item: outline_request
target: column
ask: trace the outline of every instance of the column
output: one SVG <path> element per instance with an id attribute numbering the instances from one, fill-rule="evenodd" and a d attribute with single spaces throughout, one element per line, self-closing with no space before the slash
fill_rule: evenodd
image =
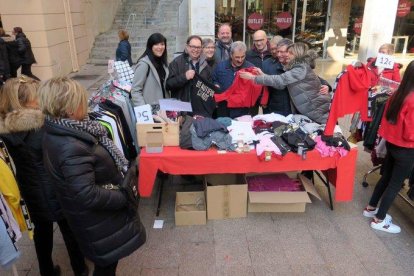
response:
<path id="1" fill-rule="evenodd" d="M 325 35 L 325 40 L 327 40 L 327 53 L 329 57 L 336 61 L 344 59 L 345 50 L 347 35 L 347 30 L 349 22 L 349 17 L 351 6 L 352 1 L 332 0 L 331 7 L 331 18 L 330 27 L 328 31 Z"/>
<path id="2" fill-rule="evenodd" d="M 391 43 L 398 4 L 398 0 L 366 0 L 365 4 L 361 35 L 358 57 L 358 60 L 365 62 L 370 57 L 376 56 L 380 45 L 387 43 Z"/>

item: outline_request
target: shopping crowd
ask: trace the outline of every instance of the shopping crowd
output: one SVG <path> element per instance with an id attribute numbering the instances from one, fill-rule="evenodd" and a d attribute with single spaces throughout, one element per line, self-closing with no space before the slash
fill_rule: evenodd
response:
<path id="1" fill-rule="evenodd" d="M 74 275 L 88 275 L 89 269 L 85 263 L 85 257 L 95 264 L 93 275 L 115 275 L 118 261 L 138 249 L 146 240 L 145 230 L 140 220 L 136 190 L 137 170 L 136 158 L 138 151 L 131 107 L 149 104 L 153 108 L 154 118 L 181 118 L 180 146 L 187 149 L 206 150 L 213 146 L 221 149 L 241 152 L 255 150 L 259 158 L 267 161 L 273 156 L 281 157 L 291 151 L 301 154 L 314 148 L 327 155 L 345 153 L 350 147 L 337 125 L 338 117 L 357 112 L 360 120 L 382 138 L 386 151 L 381 171 L 382 175 L 362 215 L 372 219 L 370 224 L 373 229 L 394 233 L 401 231 L 387 212 L 406 179 L 414 168 L 414 61 L 409 63 L 401 80 L 399 71 L 401 67 L 397 62 L 392 68 L 377 67 L 375 56 L 363 63 L 348 66 L 338 77 L 333 88 L 315 73 L 315 59 L 319 57 L 307 44 L 276 36 L 270 39 L 262 29 L 253 34 L 253 47 L 249 50 L 243 41 L 232 41 L 232 30 L 230 24 L 222 24 L 218 29 L 216 41 L 195 35 L 187 37 L 184 51 L 169 64 L 167 60 L 167 39 L 158 32 L 149 36 L 145 50 L 133 65 L 128 33 L 122 29 L 119 33 L 119 44 L 115 53 L 116 61 L 125 62 L 134 69 L 128 94 L 117 81 L 107 91 L 115 91 L 110 100 L 101 98 L 92 111 L 86 90 L 77 82 L 67 77 L 55 77 L 41 82 L 31 71 L 31 65 L 36 63 L 29 40 L 20 27 L 15 27 L 10 37 L 0 28 L 0 77 L 2 82 L 0 97 L 0 138 L 13 162 L 4 161 L 3 171 L 15 171 L 18 189 L 25 201 L 33 226 L 34 242 L 41 275 L 60 275 L 60 267 L 52 262 L 53 236 L 53 222 L 57 222 L 67 248 Z M 173 98 L 190 103 L 192 111 L 185 114 L 164 114 L 159 111 L 159 99 Z M 395 91 L 382 92 L 381 82 L 385 79 L 400 84 Z M 394 55 L 393 44 L 383 44 L 378 53 Z M 19 229 L 6 228 L 7 233 L 18 235 Z M 3 187 L 0 194 L 14 194 Z M 378 119 L 374 116 L 381 107 L 383 111 Z M 241 142 L 239 138 L 247 133 L 251 135 Z M 301 172 L 306 176 L 313 172 Z M 21 76 L 16 75 L 21 67 Z"/>

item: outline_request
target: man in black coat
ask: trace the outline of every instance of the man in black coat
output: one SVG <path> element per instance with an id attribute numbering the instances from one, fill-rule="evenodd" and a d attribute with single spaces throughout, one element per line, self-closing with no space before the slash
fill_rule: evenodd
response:
<path id="1" fill-rule="evenodd" d="M 32 73 L 31 68 L 32 64 L 36 63 L 36 62 L 32 49 L 31 44 L 29 40 L 23 32 L 22 28 L 20 27 L 15 27 L 13 30 L 13 35 L 17 36 L 16 37 L 16 41 L 18 46 L 18 52 L 21 58 L 21 67 L 22 65 L 21 73 L 32 78 L 37 80 L 40 81 L 40 79 Z"/>
<path id="2" fill-rule="evenodd" d="M 253 35 L 253 44 L 254 42 L 253 48 L 246 53 L 246 60 L 254 64 L 254 66 L 263 69 L 263 62 L 271 57 L 270 49 L 270 45 L 267 39 L 267 37 L 266 32 L 262 30 L 257 30 Z"/>
<path id="3" fill-rule="evenodd" d="M 201 115 L 207 117 L 211 117 L 205 109 L 209 106 L 214 95 L 210 95 L 205 99 L 197 94 L 197 90 L 196 83 L 199 75 L 205 82 L 211 82 L 212 76 L 212 70 L 203 56 L 201 55 L 202 51 L 202 41 L 201 37 L 193 35 L 188 38 L 186 48 L 184 53 L 173 60 L 169 66 L 169 75 L 167 81 L 167 89 L 171 91 L 171 97 L 187 102 L 191 103 L 194 116 L 195 115 Z"/>

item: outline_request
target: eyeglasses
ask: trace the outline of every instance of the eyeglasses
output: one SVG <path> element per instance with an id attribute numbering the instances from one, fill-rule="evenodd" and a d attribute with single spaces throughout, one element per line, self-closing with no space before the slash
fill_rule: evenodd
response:
<path id="1" fill-rule="evenodd" d="M 196 46 L 187 44 L 187 46 L 191 49 L 197 50 L 201 50 L 203 48 L 200 46 Z"/>
<path id="2" fill-rule="evenodd" d="M 204 47 L 204 49 L 215 49 L 215 47 L 214 46 L 210 46 L 208 47 Z"/>
<path id="3" fill-rule="evenodd" d="M 265 40 L 266 39 L 260 39 L 256 40 L 252 40 L 255 42 L 261 42 Z"/>

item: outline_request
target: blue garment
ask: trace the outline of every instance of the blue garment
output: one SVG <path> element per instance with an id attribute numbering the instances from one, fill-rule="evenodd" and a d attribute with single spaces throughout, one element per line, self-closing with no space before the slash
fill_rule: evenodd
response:
<path id="1" fill-rule="evenodd" d="M 269 94 L 269 99 L 268 104 L 266 108 L 264 108 L 264 113 L 267 114 L 274 112 L 286 116 L 292 113 L 290 99 L 289 92 L 286 86 L 284 89 L 278 89 L 268 86 Z M 270 58 L 263 61 L 263 72 L 268 75 L 279 75 L 284 73 L 283 65 L 277 60 L 273 58 Z"/>
<path id="2" fill-rule="evenodd" d="M 2 218 L 0 216 L 0 265 L 5 268 L 8 268 L 20 255 L 20 253 L 15 246 L 9 236 L 7 232 L 5 224 Z"/>
<path id="3" fill-rule="evenodd" d="M 126 59 L 131 67 L 133 65 L 131 55 L 131 46 L 128 40 L 121 40 L 118 45 L 118 46 L 116 50 L 116 61 L 126 61 Z"/>
<path id="4" fill-rule="evenodd" d="M 214 84 L 219 86 L 220 88 L 218 93 L 221 93 L 227 90 L 232 84 L 234 80 L 236 72 L 241 69 L 246 68 L 252 67 L 255 66 L 251 63 L 247 61 L 244 62 L 241 67 L 234 68 L 232 65 L 230 60 L 226 60 L 219 63 L 214 70 L 213 75 L 213 82 Z"/>

